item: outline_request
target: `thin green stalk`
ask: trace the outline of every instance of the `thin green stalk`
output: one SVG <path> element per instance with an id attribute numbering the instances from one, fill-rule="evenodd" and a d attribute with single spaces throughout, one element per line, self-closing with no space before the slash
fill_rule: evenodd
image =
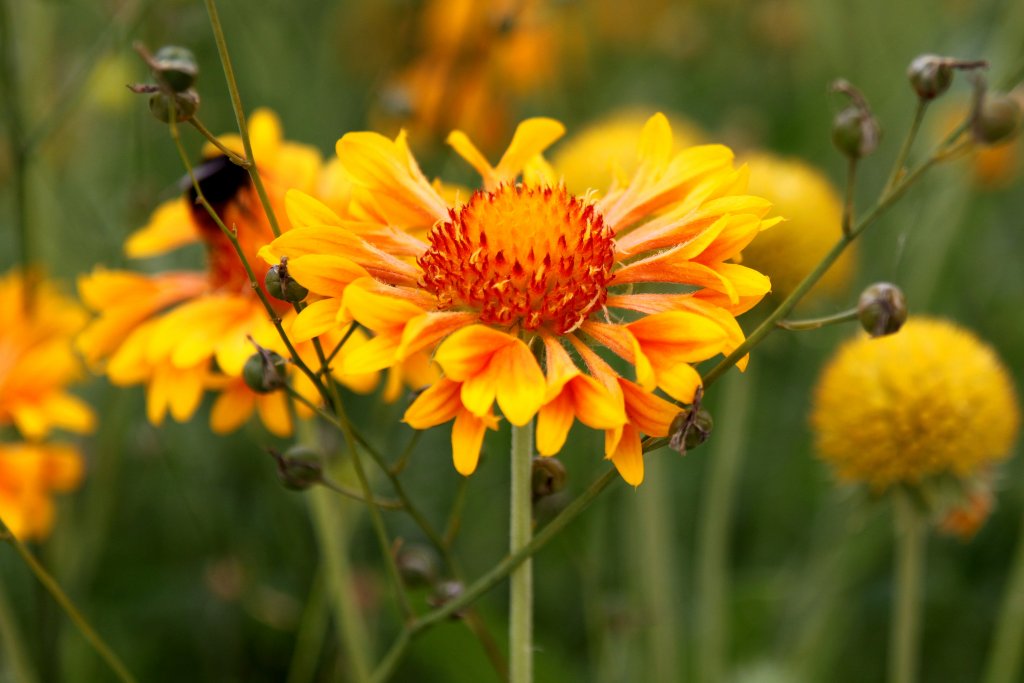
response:
<path id="1" fill-rule="evenodd" d="M 696 598 L 698 602 L 696 644 L 695 650 L 697 680 L 707 683 L 719 683 L 726 679 L 728 634 L 729 629 L 724 616 L 728 614 L 727 598 L 729 533 L 735 491 L 748 429 L 748 417 L 754 381 L 753 371 L 749 369 L 745 378 L 733 373 L 725 382 L 720 404 L 729 407 L 730 428 L 721 431 L 711 445 L 701 510 L 698 515 L 699 525 L 696 554 L 698 564 Z"/>
<path id="2" fill-rule="evenodd" d="M 530 683 L 533 679 L 532 615 L 533 609 L 532 559 L 528 557 L 510 574 L 509 646 L 510 683 Z M 510 535 L 510 554 L 514 554 L 529 544 L 532 532 L 532 492 L 533 424 L 532 420 L 524 426 L 511 426 Z"/>
<path id="3" fill-rule="evenodd" d="M 346 525 L 342 523 L 337 499 L 325 488 L 313 488 L 307 498 L 317 540 L 326 572 L 325 576 L 328 597 L 339 634 L 341 647 L 346 656 L 353 680 L 361 682 L 369 680 L 370 670 L 370 652 L 369 639 L 364 622 L 358 611 L 359 600 L 353 589 L 353 578 L 346 545 L 351 536 L 352 525 Z"/>
<path id="4" fill-rule="evenodd" d="M 2 96 L 8 137 L 10 143 L 14 228 L 18 235 L 18 255 L 24 279 L 24 304 L 26 309 L 31 309 L 36 275 L 33 268 L 35 255 L 29 209 L 28 167 L 30 159 L 30 151 L 25 136 L 21 106 L 23 99 L 17 65 L 16 45 L 11 10 L 6 1 L 0 4 L 0 60 L 0 83 L 3 87 Z"/>
<path id="5" fill-rule="evenodd" d="M 848 235 L 852 229 L 854 218 L 854 205 L 856 181 L 856 172 L 859 160 L 855 157 L 851 157 L 848 161 L 846 184 L 841 227 L 843 235 Z"/>
<path id="6" fill-rule="evenodd" d="M 901 491 L 894 494 L 896 549 L 894 600 L 892 615 L 892 629 L 890 634 L 889 683 L 915 683 L 917 678 L 920 643 L 921 607 L 921 592 L 924 570 L 926 526 L 922 515 L 908 495 Z"/>
<path id="7" fill-rule="evenodd" d="M 446 524 L 443 539 L 445 547 L 450 549 L 453 545 L 456 537 L 461 526 L 461 516 L 464 506 L 468 489 L 469 478 L 462 478 L 457 485 L 456 491 Z"/>
<path id="8" fill-rule="evenodd" d="M 413 620 L 400 633 L 376 669 L 372 679 L 376 683 L 382 683 L 390 678 L 414 636 L 432 626 L 449 618 L 455 613 L 469 606 L 485 593 L 497 585 L 516 568 L 549 542 L 586 509 L 612 483 L 619 479 L 615 468 L 609 469 L 537 533 L 533 535 L 528 544 L 514 553 L 509 554 L 482 576 L 469 585 L 459 597 Z"/>
<path id="9" fill-rule="evenodd" d="M 280 236 L 281 232 L 277 219 L 264 187 L 253 152 L 246 119 L 232 65 L 226 45 L 226 41 L 214 0 L 205 0 L 205 4 L 210 21 L 222 66 L 224 72 L 247 162 L 247 169 L 252 180 L 275 237 Z"/>
<path id="10" fill-rule="evenodd" d="M 637 527 L 626 530 L 632 535 L 636 529 L 642 529 L 638 539 L 637 567 L 634 575 L 638 583 L 646 616 L 645 631 L 650 667 L 647 672 L 647 679 L 654 681 L 680 681 L 681 643 L 685 642 L 681 629 L 679 590 L 679 574 L 673 553 L 677 536 L 672 524 L 674 518 L 670 503 L 674 485 L 670 476 L 671 469 L 677 464 L 666 456 L 647 459 L 644 487 L 635 494 L 638 519 Z"/>
<path id="11" fill-rule="evenodd" d="M 1020 646 L 1024 639 L 1024 524 L 1022 526 L 1007 586 L 1005 590 L 985 669 L 984 683 L 1014 683 L 1020 680 L 1021 667 L 1024 651 Z"/>
<path id="12" fill-rule="evenodd" d="M 31 664 L 21 633 L 7 598 L 4 582 L 0 580 L 0 652 L 3 656 L 3 661 L 8 663 L 6 670 L 14 676 L 14 680 L 20 683 L 37 683 L 39 679 Z M 0 666 L 0 678 L 6 667 Z"/>
<path id="13" fill-rule="evenodd" d="M 251 164 L 248 160 L 242 157 L 227 147 L 214 135 L 207 128 L 199 119 L 197 116 L 193 116 L 186 121 L 194 127 L 197 131 L 235 164 L 244 168 L 248 168 Z"/>
<path id="14" fill-rule="evenodd" d="M 288 673 L 286 683 L 310 683 L 314 680 L 319 657 L 322 650 L 329 622 L 323 569 L 320 566 L 314 576 L 296 636 L 296 640 Z"/>
<path id="15" fill-rule="evenodd" d="M 904 139 L 895 161 L 889 178 L 883 191 L 883 195 L 891 191 L 901 179 L 910 151 L 920 129 L 928 106 L 928 100 L 918 98 L 913 120 L 907 135 Z"/>
<path id="16" fill-rule="evenodd" d="M 780 320 L 775 324 L 780 328 L 792 331 L 802 331 L 818 329 L 831 325 L 856 320 L 859 314 L 857 308 L 851 308 L 851 309 L 830 315 L 816 318 L 800 320 Z"/>
<path id="17" fill-rule="evenodd" d="M 29 568 L 43 587 L 67 615 L 82 635 L 123 683 L 135 683 L 135 679 L 129 672 L 121 660 L 89 623 L 55 580 L 12 532 L 0 518 L 0 539 L 10 544 Z"/>

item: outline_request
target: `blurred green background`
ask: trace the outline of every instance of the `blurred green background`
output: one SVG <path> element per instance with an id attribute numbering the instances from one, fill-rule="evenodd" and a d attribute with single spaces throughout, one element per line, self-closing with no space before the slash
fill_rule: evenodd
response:
<path id="1" fill-rule="evenodd" d="M 448 128 L 464 124 L 496 159 L 520 117 L 545 114 L 566 122 L 569 132 L 627 105 L 679 114 L 738 149 L 766 149 L 803 158 L 842 187 L 846 163 L 828 142 L 831 117 L 844 102 L 827 92 L 830 81 L 843 76 L 864 91 L 884 129 L 883 145 L 861 168 L 858 203 L 867 208 L 882 187 L 916 104 L 905 78 L 906 65 L 921 52 L 991 60 L 990 82 L 1006 89 L 1024 76 L 1024 3 L 917 0 L 913 2 L 762 0 L 525 3 L 519 11 L 496 5 L 471 62 L 487 66 L 485 109 L 461 119 L 457 82 L 425 123 L 416 96 L 401 80 L 426 50 L 425 2 L 218 1 L 245 108 L 268 105 L 280 114 L 287 136 L 332 154 L 334 141 L 346 131 L 411 125 L 415 150 L 428 176 L 472 178 L 442 143 Z M 884 678 L 891 585 L 891 523 L 888 505 L 834 485 L 828 469 L 813 457 L 807 419 L 813 380 L 835 345 L 855 330 L 845 327 L 776 335 L 756 350 L 746 375 L 719 384 L 707 399 L 716 421 L 714 440 L 683 458 L 664 450 L 648 456 L 648 479 L 637 491 L 619 483 L 535 559 L 537 669 L 540 682 L 699 680 L 699 656 L 708 647 L 698 585 L 703 505 L 715 484 L 732 496 L 723 524 L 727 547 L 727 677 L 728 681 L 872 681 Z M 62 498 L 58 528 L 35 551 L 141 681 L 343 681 L 335 628 L 322 611 L 322 575 L 305 495 L 283 490 L 264 448 L 282 445 L 255 424 L 225 439 L 207 432 L 208 404 L 191 424 L 153 428 L 145 422 L 142 389 L 122 390 L 94 378 L 81 389 L 103 416 L 97 434 L 83 441 L 89 469 L 81 490 Z M 234 119 L 203 4 L 183 1 L 3 0 L 8 76 L 0 155 L 0 269 L 17 263 L 10 106 L 20 109 L 29 148 L 27 223 L 38 259 L 72 291 L 75 277 L 98 265 L 126 266 L 121 244 L 158 203 L 174 196 L 183 170 L 166 130 L 124 86 L 148 76 L 131 43 L 186 45 L 200 62 L 201 118 L 214 133 L 234 130 Z M 866 284 L 885 278 L 905 288 L 912 312 L 949 317 L 994 345 L 1016 379 L 1024 375 L 1024 201 L 1018 153 L 1001 187 L 979 186 L 968 160 L 940 168 L 865 236 L 847 295 L 806 309 L 826 313 L 848 307 Z M 976 681 L 985 661 L 1024 514 L 1023 464 L 1015 457 L 1001 471 L 996 512 L 970 543 L 935 537 L 929 542 L 921 681 Z M 0 578 L 43 681 L 106 681 L 114 678 L 8 548 L 0 548 Z M 507 534 L 507 430 L 489 435 L 481 469 L 469 480 L 456 551 L 471 578 L 504 556 Z M 496 681 L 477 643 L 462 624 L 443 624 L 416 641 L 394 681 Z M 371 620 L 373 659 L 383 654 L 398 626 L 375 542 L 359 506 L 338 502 L 350 542 L 360 603 Z M 436 526 L 442 526 L 459 486 L 443 427 L 423 438 L 404 480 Z M 404 403 L 383 408 L 371 398 L 351 397 L 351 411 L 386 453 L 398 453 L 412 432 L 399 422 Z M 579 428 L 562 457 L 570 473 L 567 493 L 545 507 L 562 505 L 604 470 L 598 436 Z M 482 598 L 480 612 L 504 646 L 504 587 Z M 425 541 L 406 515 L 388 512 L 389 532 L 409 544 Z M 531 53 L 493 46 L 518 31 L 546 36 Z M 133 268 L 202 265 L 199 249 Z M 971 89 L 960 76 L 946 99 L 966 109 Z M 651 657 L 659 637 L 675 646 L 672 662 Z M 733 464 L 712 485 L 715 457 Z M 773 299 L 741 320 L 748 331 Z M 185 142 L 198 158 L 201 140 L 186 129 Z M 299 632 L 315 656 L 295 655 Z M 13 676 L 0 660 L 0 681 Z M 413 598 L 425 610 L 425 590 Z"/>

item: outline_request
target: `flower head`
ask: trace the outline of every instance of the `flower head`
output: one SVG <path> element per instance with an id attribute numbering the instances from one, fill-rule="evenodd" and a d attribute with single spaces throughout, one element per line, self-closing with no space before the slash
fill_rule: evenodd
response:
<path id="1" fill-rule="evenodd" d="M 994 351 L 969 332 L 945 321 L 913 317 L 898 333 L 875 339 L 860 337 L 842 346 L 823 372 L 816 389 L 812 420 L 819 456 L 832 465 L 842 480 L 866 483 L 877 492 L 898 484 L 918 485 L 935 476 L 950 475 L 962 480 L 972 478 L 1007 456 L 1019 428 L 1019 410 L 1013 385 Z"/>
<path id="2" fill-rule="evenodd" d="M 394 141 L 373 133 L 348 133 L 336 145 L 340 163 L 353 184 L 367 192 L 354 204 L 373 203 L 363 214 L 391 217 L 386 220 L 347 221 L 307 195 L 291 192 L 287 204 L 293 228 L 259 252 L 268 263 L 287 255 L 292 277 L 324 299 L 301 313 L 295 325 L 311 336 L 356 320 L 374 336 L 345 359 L 345 367 L 381 370 L 398 364 L 434 362 L 443 373 L 408 408 L 404 420 L 418 430 L 452 420 L 453 455 L 457 471 L 469 475 L 476 467 L 485 430 L 496 427 L 495 405 L 509 422 L 522 427 L 536 417 L 537 447 L 542 456 L 559 452 L 575 419 L 605 432 L 605 452 L 630 484 L 643 480 L 640 435 L 665 436 L 680 402 L 691 402 L 701 379 L 691 364 L 734 349 L 744 338 L 734 316 L 760 301 L 770 287 L 766 276 L 730 261 L 770 222 L 768 201 L 744 194 L 746 170 L 733 168 L 731 151 L 711 144 L 674 153 L 668 119 L 657 114 L 646 123 L 639 138 L 636 171 L 622 182 L 613 182 L 600 199 L 567 191 L 539 154 L 564 133 L 560 123 L 546 118 L 523 121 L 499 162 L 493 166 L 460 130 L 450 134 L 449 144 L 481 174 L 483 187 L 451 203 L 423 175 L 400 134 Z M 632 368 L 625 374 L 613 369 L 610 356 Z"/>
<path id="3" fill-rule="evenodd" d="M 774 295 L 785 297 L 820 261 L 842 236 L 842 203 L 836 191 L 822 173 L 800 160 L 780 158 L 765 152 L 751 155 L 745 159 L 750 169 L 750 191 L 771 200 L 777 212 L 787 219 L 779 226 L 750 245 L 743 253 L 743 263 L 767 274 L 771 278 Z M 813 292 L 828 295 L 840 295 L 852 280 L 855 268 L 855 250 L 847 249 L 814 288 Z"/>
<path id="4" fill-rule="evenodd" d="M 129 237 L 124 248 L 128 256 L 138 258 L 154 256 L 199 241 L 207 253 L 205 270 L 163 272 L 151 275 L 131 271 L 98 269 L 78 282 L 82 299 L 97 315 L 77 341 L 88 362 L 103 367 L 111 381 L 119 385 L 145 384 L 147 391 L 147 416 L 153 424 L 161 424 L 167 413 L 180 422 L 192 417 L 206 389 L 218 393 L 211 412 L 211 428 L 217 432 L 228 432 L 242 425 L 255 410 L 271 433 L 288 434 L 292 426 L 283 393 L 257 394 L 244 385 L 242 367 L 255 350 L 254 344 L 283 354 L 287 352 L 264 307 L 252 289 L 246 272 L 228 237 L 196 201 L 196 191 L 190 187 L 183 195 L 158 207 L 148 224 Z M 334 198 L 342 195 L 336 186 L 326 187 L 320 153 L 309 147 L 283 140 L 279 120 L 267 110 L 254 112 L 249 127 L 254 154 L 277 214 L 283 216 L 284 188 L 292 187 Z M 202 191 L 226 226 L 237 229 L 239 244 L 250 264 L 257 265 L 256 250 L 273 238 L 272 230 L 246 171 L 232 163 L 212 146 L 207 147 L 208 160 L 195 171 Z M 376 383 L 376 374 L 356 371 L 349 374 L 337 373 L 337 379 L 357 390 L 371 390 Z M 286 332 L 294 325 L 295 313 L 286 302 L 273 300 Z M 320 340 L 329 349 L 341 340 L 345 330 L 338 328 Z M 295 389 L 313 397 L 313 386 L 296 372 Z M 242 144 L 235 135 L 220 138 L 227 147 L 241 151 Z M 310 343 L 297 350 L 309 362 L 315 358 Z M 345 344 L 345 350 L 356 347 L 364 337 L 357 334 Z"/>

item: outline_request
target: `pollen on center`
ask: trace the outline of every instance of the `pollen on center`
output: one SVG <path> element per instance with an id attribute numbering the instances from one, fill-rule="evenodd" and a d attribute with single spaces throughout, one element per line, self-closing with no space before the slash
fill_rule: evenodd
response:
<path id="1" fill-rule="evenodd" d="M 436 223 L 429 235 L 430 248 L 417 260 L 424 271 L 423 286 L 437 296 L 441 308 L 462 308 L 479 311 L 481 322 L 530 330 L 544 327 L 557 334 L 565 334 L 580 326 L 590 313 L 604 305 L 615 259 L 612 232 L 592 205 L 571 194 L 563 187 L 535 187 L 518 184 L 503 184 L 491 192 L 477 191 L 461 208 L 450 210 L 448 220 Z"/>

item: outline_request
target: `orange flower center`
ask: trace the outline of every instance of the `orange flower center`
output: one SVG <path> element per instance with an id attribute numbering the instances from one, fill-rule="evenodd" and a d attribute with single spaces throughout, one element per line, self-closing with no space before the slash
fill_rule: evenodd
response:
<path id="1" fill-rule="evenodd" d="M 437 223 L 429 233 L 430 248 L 417 260 L 424 272 L 423 286 L 437 296 L 441 308 L 462 307 L 479 310 L 482 323 L 535 329 L 543 326 L 561 335 L 578 328 L 590 313 L 605 303 L 614 257 L 613 235 L 593 206 L 568 193 L 564 187 L 531 187 L 518 184 L 504 184 L 491 192 L 476 191 L 462 208 L 449 211 L 449 220 Z"/>

